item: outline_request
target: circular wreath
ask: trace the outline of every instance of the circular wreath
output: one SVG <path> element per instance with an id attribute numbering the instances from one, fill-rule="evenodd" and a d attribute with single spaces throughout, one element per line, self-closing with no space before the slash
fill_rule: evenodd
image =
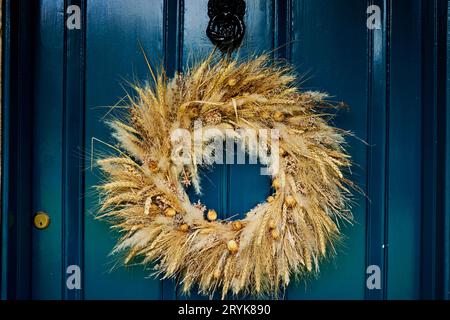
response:
<path id="1" fill-rule="evenodd" d="M 105 175 L 105 181 L 98 187 L 102 196 L 100 216 L 108 219 L 123 235 L 112 253 L 125 252 L 125 265 L 139 257 L 138 263 L 148 264 L 154 262 L 155 273 L 164 279 L 177 277 L 185 293 L 198 284 L 199 293 L 210 295 L 220 289 L 223 299 L 228 292 L 275 296 L 289 284 L 292 274 L 317 273 L 320 259 L 334 253 L 334 243 L 339 237 L 338 221 L 342 219 L 349 221 L 353 218 L 347 205 L 352 183 L 344 177 L 343 170 L 350 167 L 350 158 L 344 149 L 346 132 L 330 126 L 327 121 L 332 116 L 324 110 L 336 107 L 325 100 L 327 95 L 317 92 L 299 92 L 296 86 L 296 78 L 289 67 L 277 65 L 265 55 L 243 63 L 228 59 L 213 60 L 212 56 L 195 67 L 168 80 L 163 71 L 154 78 L 155 86 L 133 86 L 136 96 L 130 99 L 125 119 L 110 121 L 120 154 L 100 159 L 98 164 Z M 194 133 L 196 120 L 204 122 L 203 130 L 210 128 L 234 130 L 237 140 L 241 139 L 237 129 L 277 129 L 279 133 L 279 170 L 272 173 L 273 195 L 246 214 L 242 220 L 219 221 L 215 210 L 208 210 L 200 203 L 191 203 L 184 188 L 192 184 L 200 193 L 199 168 L 198 159 L 211 157 L 206 146 L 212 142 L 206 139 L 202 148 L 188 155 L 190 163 L 173 161 L 173 152 L 184 139 L 173 141 L 171 131 L 181 128 Z"/>

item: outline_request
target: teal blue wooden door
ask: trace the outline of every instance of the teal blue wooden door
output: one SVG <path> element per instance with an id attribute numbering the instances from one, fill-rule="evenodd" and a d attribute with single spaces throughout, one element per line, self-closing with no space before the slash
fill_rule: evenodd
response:
<path id="1" fill-rule="evenodd" d="M 247 0 L 246 35 L 237 55 L 243 59 L 257 53 L 266 53 L 293 63 L 303 80 L 299 85 L 305 90 L 321 90 L 329 92 L 335 101 L 345 101 L 351 108 L 339 112 L 334 124 L 354 133 L 357 138 L 349 139 L 349 149 L 355 163 L 352 177 L 368 197 L 355 194 L 353 209 L 355 224 L 342 227 L 346 239 L 338 249 L 338 258 L 323 264 L 319 276 L 293 282 L 286 291 L 285 299 L 316 299 L 419 298 L 419 290 L 421 189 L 420 185 L 421 155 L 420 135 L 421 129 L 420 61 L 420 1 Z M 32 297 L 38 299 L 167 299 L 187 298 L 178 294 L 175 281 L 163 281 L 150 277 L 151 271 L 141 266 L 122 267 L 117 259 L 109 255 L 118 236 L 103 222 L 93 219 L 100 201 L 93 188 L 100 180 L 99 172 L 91 166 L 91 152 L 100 153 L 110 151 L 101 141 L 114 143 L 104 122 L 110 108 L 123 98 L 126 81 L 146 81 L 149 77 L 141 46 L 154 67 L 162 65 L 172 74 L 211 52 L 212 46 L 205 33 L 208 21 L 206 0 L 86 0 L 82 1 L 40 0 L 38 6 L 35 83 L 34 153 L 33 210 L 50 212 L 52 223 L 45 231 L 33 230 Z M 217 210 L 223 218 L 244 213 L 266 198 L 270 191 L 269 181 L 260 175 L 257 165 L 219 165 L 205 173 L 203 203 Z M 82 274 L 82 288 L 74 293 L 65 287 L 67 265 L 80 265 Z M 66 10 L 69 4 L 81 6 L 82 30 L 69 31 L 65 28 Z M 366 267 L 375 264 L 382 269 L 382 289 L 373 291 L 366 288 Z M 381 30 L 372 30 L 367 27 L 367 7 L 374 4 L 382 10 Z M 202 298 L 194 294 L 190 298 Z"/>

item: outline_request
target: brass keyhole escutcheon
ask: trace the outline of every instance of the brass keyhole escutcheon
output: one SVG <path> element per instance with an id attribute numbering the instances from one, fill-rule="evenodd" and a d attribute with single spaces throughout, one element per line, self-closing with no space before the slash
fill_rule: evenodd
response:
<path id="1" fill-rule="evenodd" d="M 49 226 L 50 222 L 50 218 L 48 214 L 44 212 L 39 212 L 35 215 L 34 220 L 34 225 L 37 229 L 41 230 L 45 229 Z"/>

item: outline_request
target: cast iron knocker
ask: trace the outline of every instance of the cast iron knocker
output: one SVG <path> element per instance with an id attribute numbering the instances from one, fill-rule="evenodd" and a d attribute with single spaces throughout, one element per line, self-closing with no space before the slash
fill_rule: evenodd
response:
<path id="1" fill-rule="evenodd" d="M 230 52 L 239 47 L 243 39 L 245 31 L 244 17 L 246 9 L 246 5 L 244 0 L 209 0 L 208 5 L 208 15 L 210 19 L 207 30 L 207 35 L 214 45 L 215 45 L 223 52 Z"/>

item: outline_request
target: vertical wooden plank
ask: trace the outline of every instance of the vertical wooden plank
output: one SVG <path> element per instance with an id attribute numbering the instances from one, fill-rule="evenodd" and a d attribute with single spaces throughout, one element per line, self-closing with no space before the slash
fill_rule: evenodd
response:
<path id="1" fill-rule="evenodd" d="M 209 20 L 207 7 L 208 3 L 208 0 L 180 0 L 183 4 L 183 33 L 180 41 L 182 41 L 182 67 L 189 66 L 210 54 L 214 47 L 206 35 L 206 31 Z"/>
<path id="2" fill-rule="evenodd" d="M 385 299 L 387 282 L 387 255 L 388 251 L 387 232 L 388 210 L 389 177 L 387 173 L 389 169 L 389 146 L 387 137 L 389 136 L 389 121 L 390 103 L 389 99 L 390 87 L 390 60 L 391 4 L 390 0 L 369 0 L 366 6 L 375 5 L 382 9 L 382 25 L 380 29 L 368 30 L 369 36 L 368 44 L 369 48 L 369 72 L 368 79 L 369 83 L 368 112 L 368 134 L 367 141 L 369 145 L 367 171 L 368 177 L 367 194 L 368 198 L 367 209 L 367 255 L 366 262 L 367 266 L 375 265 L 380 267 L 382 277 L 380 290 L 366 288 L 365 295 L 366 299 Z"/>
<path id="3" fill-rule="evenodd" d="M 422 7 L 424 19 L 422 34 L 423 73 L 422 76 L 427 81 L 423 81 L 422 92 L 423 90 L 423 128 L 422 132 L 423 150 L 422 184 L 423 192 L 422 212 L 423 216 L 422 221 L 422 239 L 421 290 L 421 297 L 432 300 L 435 296 L 436 270 L 435 260 L 436 254 L 436 228 L 435 224 L 436 214 L 436 187 L 435 183 L 436 179 L 436 131 L 437 116 L 436 111 L 436 75 L 437 71 L 436 60 L 436 1 L 424 1 Z"/>
<path id="4" fill-rule="evenodd" d="M 93 147 L 94 154 L 112 154 L 111 149 L 103 148 L 101 143 L 92 143 L 94 138 L 107 142 L 112 142 L 109 128 L 104 125 L 105 116 L 113 105 L 117 103 L 125 94 L 122 84 L 129 91 L 125 81 L 142 80 L 150 80 L 149 72 L 140 48 L 140 41 L 154 67 L 163 64 L 163 24 L 164 0 L 132 0 L 128 1 L 116 0 L 87 1 L 86 70 L 86 146 Z M 150 270 L 143 270 L 142 266 L 130 267 L 121 267 L 117 258 L 108 256 L 114 245 L 118 236 L 104 222 L 93 219 L 100 202 L 93 191 L 93 187 L 99 183 L 99 171 L 89 169 L 91 159 L 86 159 L 86 169 L 85 230 L 85 259 L 84 263 L 85 299 L 160 299 L 162 291 L 161 280 L 150 278 Z"/>
<path id="5" fill-rule="evenodd" d="M 30 93 L 32 89 L 32 75 L 30 71 L 32 67 L 32 58 L 29 53 L 32 47 L 28 40 L 32 38 L 33 18 L 32 14 L 35 3 L 29 3 L 25 1 L 5 1 L 5 54 L 3 62 L 5 66 L 5 74 L 3 90 L 5 99 L 3 103 L 3 119 L 2 190 L 2 258 L 1 297 L 7 299 L 29 299 L 31 294 L 31 200 L 31 164 L 32 151 L 29 142 L 32 135 L 31 129 L 32 99 Z"/>
<path id="6" fill-rule="evenodd" d="M 436 225 L 438 229 L 436 234 L 437 250 L 436 261 L 437 267 L 436 271 L 437 275 L 436 292 L 435 299 L 446 299 L 450 293 L 447 289 L 448 281 L 446 284 L 450 271 L 449 264 L 447 264 L 450 253 L 446 248 L 448 248 L 448 236 L 450 229 L 445 229 L 446 223 L 450 213 L 446 209 L 449 194 L 444 192 L 448 180 L 446 180 L 445 173 L 448 168 L 449 159 L 446 156 L 448 145 L 446 141 L 447 120 L 449 111 L 446 107 L 447 98 L 446 94 L 447 66 L 447 47 L 448 15 L 448 2 L 445 0 L 439 0 L 436 5 L 438 13 L 436 17 L 437 29 L 437 44 L 436 53 L 437 75 L 437 84 L 436 88 L 437 96 L 438 142 L 437 140 L 438 152 L 437 164 L 438 168 L 437 191 L 437 214 Z"/>
<path id="7" fill-rule="evenodd" d="M 81 273 L 81 289 L 69 289 L 64 280 L 67 276 L 66 271 L 69 266 L 78 266 L 82 271 L 83 261 L 83 232 L 84 210 L 84 161 L 82 155 L 85 148 L 84 126 L 85 96 L 85 47 L 86 15 L 86 0 L 65 0 L 64 5 L 65 14 L 64 19 L 64 38 L 64 93 L 63 116 L 63 143 L 62 147 L 63 157 L 62 198 L 63 203 L 62 210 L 62 247 L 63 263 L 61 272 L 64 276 L 61 285 L 64 300 L 78 300 L 83 298 L 83 273 Z M 67 9 L 72 6 L 77 6 L 80 10 L 81 29 L 69 29 L 66 24 L 69 19 Z"/>
<path id="8" fill-rule="evenodd" d="M 422 125 L 421 121 L 421 45 L 420 30 L 421 2 L 417 1 L 400 0 L 392 2 L 392 28 L 390 80 L 390 110 L 388 122 L 389 128 L 389 163 L 388 226 L 388 243 L 387 294 L 387 299 L 420 299 L 420 240 L 421 192 L 421 177 L 420 173 L 422 161 L 421 134 Z"/>
<path id="9" fill-rule="evenodd" d="M 2 96 L 1 115 L 2 133 L 1 138 L 2 150 L 1 157 L 2 161 L 1 166 L 1 206 L 2 210 L 1 221 L 1 261 L 0 268 L 1 272 L 0 285 L 0 297 L 3 301 L 9 298 L 10 279 L 9 278 L 10 269 L 9 260 L 10 234 L 9 229 L 10 220 L 9 215 L 4 213 L 10 212 L 10 205 L 8 200 L 9 196 L 9 186 L 11 182 L 11 177 L 12 173 L 9 169 L 11 159 L 8 151 L 10 147 L 9 137 L 11 130 L 11 125 L 9 120 L 11 113 L 11 104 L 10 85 L 9 81 L 11 74 L 11 62 L 12 58 L 10 53 L 11 49 L 11 2 L 6 0 L 2 6 L 2 84 Z"/>
<path id="10" fill-rule="evenodd" d="M 273 39 L 274 43 L 273 47 L 275 51 L 274 52 L 274 56 L 279 59 L 285 59 L 290 62 L 292 58 L 292 19 L 293 0 L 273 0 L 273 25 L 274 31 Z"/>
<path id="11" fill-rule="evenodd" d="M 450 0 L 447 3 L 447 67 L 447 82 L 446 109 L 444 117 L 445 121 L 445 136 L 444 141 L 445 151 L 444 155 L 445 167 L 444 173 L 445 185 L 443 189 L 444 199 L 444 207 L 445 217 L 444 230 L 450 230 L 450 200 L 448 196 L 450 193 L 450 124 L 450 60 Z M 443 233 L 446 234 L 444 241 L 444 251 L 445 255 L 444 262 L 444 298 L 450 301 L 450 232 Z"/>
<path id="12" fill-rule="evenodd" d="M 247 30 L 242 44 L 237 54 L 244 59 L 259 54 L 271 52 L 274 48 L 274 0 L 265 1 L 253 0 L 246 0 L 247 8 L 245 19 Z"/>
<path id="13" fill-rule="evenodd" d="M 31 183 L 31 172 L 32 164 L 29 160 L 32 156 L 31 147 L 28 143 L 32 137 L 31 122 L 29 115 L 33 113 L 32 106 L 32 97 L 28 94 L 32 89 L 32 75 L 28 72 L 32 66 L 32 57 L 28 54 L 32 47 L 32 42 L 27 41 L 31 36 L 33 19 L 32 15 L 34 4 L 24 1 L 19 1 L 17 15 L 14 19 L 18 22 L 16 49 L 16 59 L 17 72 L 11 80 L 14 84 L 17 93 L 14 105 L 16 117 L 13 122 L 14 130 L 11 134 L 13 139 L 9 153 L 15 153 L 16 158 L 12 162 L 15 172 L 15 182 L 10 190 L 10 195 L 15 203 L 15 210 L 5 211 L 13 216 L 12 226 L 15 230 L 14 257 L 12 261 L 16 261 L 15 270 L 10 274 L 15 276 L 15 290 L 14 299 L 29 299 L 31 292 L 31 245 L 30 241 L 32 224 L 31 201 L 32 194 Z"/>
<path id="14" fill-rule="evenodd" d="M 184 1 L 174 0 L 164 0 L 164 59 L 165 69 L 168 76 L 172 77 L 176 72 L 181 71 L 182 64 L 183 50 L 184 16 Z"/>
<path id="15" fill-rule="evenodd" d="M 345 101 L 350 107 L 350 111 L 341 110 L 334 122 L 338 127 L 352 131 L 359 138 L 367 141 L 367 103 L 368 99 L 367 86 L 368 69 L 367 56 L 367 38 L 366 15 L 367 3 L 358 0 L 346 1 L 345 5 L 338 1 L 298 0 L 292 2 L 292 60 L 300 74 L 304 76 L 305 81 L 301 84 L 303 90 L 319 90 L 329 92 L 333 101 Z M 337 257 L 329 263 L 323 261 L 318 279 L 307 279 L 291 285 L 287 293 L 289 299 L 364 299 L 366 254 L 365 242 L 366 222 L 366 202 L 362 195 L 355 194 L 354 205 L 352 209 L 356 223 L 352 226 L 344 225 L 342 231 L 345 236 L 343 245 L 338 247 Z M 367 154 L 367 146 L 356 139 L 349 139 L 348 149 L 355 164 L 351 178 L 359 186 L 365 190 L 367 184 L 367 175 L 372 174 L 366 172 Z"/>
<path id="16" fill-rule="evenodd" d="M 444 194 L 446 162 L 445 153 L 445 121 L 447 113 L 445 106 L 446 102 L 445 90 L 446 76 L 446 61 L 447 13 L 447 0 L 423 1 L 422 47 L 423 62 L 422 67 L 422 112 L 423 128 L 422 132 L 423 154 L 422 181 L 423 196 L 422 209 L 422 230 L 421 297 L 425 299 L 441 299 L 446 296 L 444 281 L 448 270 L 444 270 L 447 252 L 445 252 L 445 238 L 449 231 L 444 229 L 446 217 L 445 204 L 449 194 Z"/>
<path id="17" fill-rule="evenodd" d="M 32 278 L 32 297 L 36 299 L 61 299 L 64 280 L 62 248 L 62 192 L 63 132 L 64 78 L 64 1 L 60 1 L 39 1 L 36 9 L 38 13 L 34 34 L 36 40 L 34 69 L 35 71 L 33 92 L 35 109 L 33 120 L 33 191 L 32 214 L 42 210 L 49 214 L 51 221 L 47 230 L 32 229 L 32 257 L 33 261 Z"/>

